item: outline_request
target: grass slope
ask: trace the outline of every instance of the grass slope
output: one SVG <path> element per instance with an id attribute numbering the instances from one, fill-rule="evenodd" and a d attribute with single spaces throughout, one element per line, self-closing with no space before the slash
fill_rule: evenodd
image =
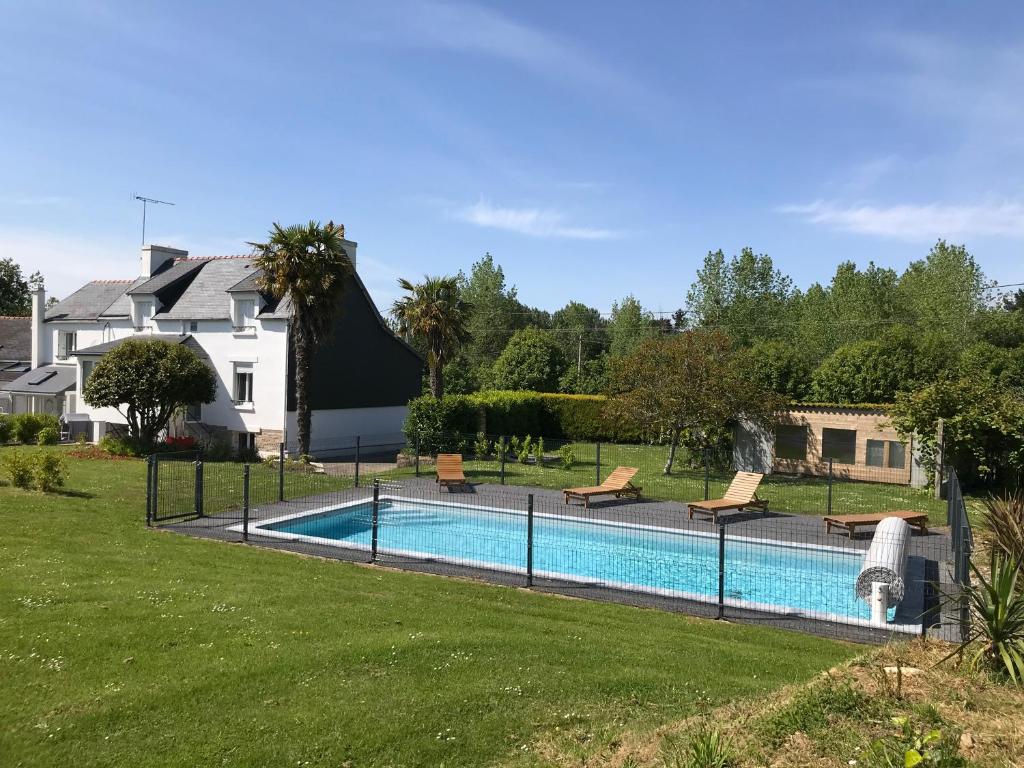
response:
<path id="1" fill-rule="evenodd" d="M 0 486 L 0 763 L 13 766 L 294 765 L 547 765 L 550 744 L 562 755 L 587 755 L 610 751 L 623 732 L 644 732 L 704 708 L 767 692 L 808 677 L 856 653 L 855 647 L 779 631 L 696 620 L 665 613 L 557 598 L 514 589 L 317 560 L 237 545 L 201 541 L 143 529 L 143 462 L 70 460 L 70 493 L 49 496 Z"/>

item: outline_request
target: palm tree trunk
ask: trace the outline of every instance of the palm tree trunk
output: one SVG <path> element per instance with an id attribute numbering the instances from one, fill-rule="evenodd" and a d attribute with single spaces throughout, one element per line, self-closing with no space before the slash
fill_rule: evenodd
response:
<path id="1" fill-rule="evenodd" d="M 432 394 L 434 398 L 439 399 L 443 398 L 443 372 L 442 361 L 435 355 L 433 360 L 429 366 L 429 383 Z"/>
<path id="2" fill-rule="evenodd" d="M 311 360 L 307 335 L 304 327 L 297 321 L 293 326 L 293 333 L 295 361 L 296 414 L 298 437 L 298 451 L 300 456 L 309 456 L 311 433 L 311 415 L 309 407 L 308 392 L 310 378 Z"/>

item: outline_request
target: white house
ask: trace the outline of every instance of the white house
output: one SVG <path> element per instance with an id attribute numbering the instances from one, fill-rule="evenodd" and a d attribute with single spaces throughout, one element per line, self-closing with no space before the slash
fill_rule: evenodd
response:
<path id="1" fill-rule="evenodd" d="M 191 434 L 206 442 L 221 438 L 239 449 L 275 450 L 281 441 L 296 449 L 294 363 L 289 327 L 291 315 L 289 298 L 278 301 L 258 290 L 258 271 L 250 257 L 189 257 L 187 251 L 153 245 L 143 247 L 137 276 L 123 281 L 92 281 L 46 311 L 44 290 L 33 293 L 32 370 L 7 385 L 18 410 L 52 410 L 78 422 L 87 421 L 94 440 L 126 423 L 116 408 L 91 408 L 82 397 L 82 388 L 94 366 L 108 350 L 129 338 L 151 337 L 191 346 L 216 373 L 218 383 L 215 401 L 188 409 L 172 426 L 172 433 Z M 417 353 L 388 328 L 357 274 L 343 292 L 332 335 L 314 354 L 311 391 L 314 451 L 330 451 L 344 436 L 399 434 L 408 401 L 420 392 L 423 362 Z M 357 243 L 345 240 L 345 248 L 354 265 Z"/>

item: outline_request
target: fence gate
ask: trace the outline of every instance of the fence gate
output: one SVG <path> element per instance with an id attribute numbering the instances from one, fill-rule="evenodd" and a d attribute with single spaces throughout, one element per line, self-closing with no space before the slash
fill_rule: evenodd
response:
<path id="1" fill-rule="evenodd" d="M 147 525 L 172 520 L 199 515 L 202 511 L 201 491 L 202 485 L 200 455 L 197 451 L 152 454 L 147 460 Z"/>

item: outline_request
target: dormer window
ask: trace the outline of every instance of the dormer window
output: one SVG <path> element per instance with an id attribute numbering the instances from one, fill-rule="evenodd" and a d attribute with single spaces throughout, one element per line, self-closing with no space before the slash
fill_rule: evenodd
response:
<path id="1" fill-rule="evenodd" d="M 133 300 L 133 324 L 136 331 L 140 331 L 153 328 L 153 317 L 156 311 L 155 300 L 151 298 L 137 298 Z"/>
<path id="2" fill-rule="evenodd" d="M 232 302 L 233 307 L 232 318 L 233 330 L 237 333 L 254 333 L 256 328 L 256 317 L 258 310 L 258 300 L 256 296 L 252 295 L 234 296 Z"/>

